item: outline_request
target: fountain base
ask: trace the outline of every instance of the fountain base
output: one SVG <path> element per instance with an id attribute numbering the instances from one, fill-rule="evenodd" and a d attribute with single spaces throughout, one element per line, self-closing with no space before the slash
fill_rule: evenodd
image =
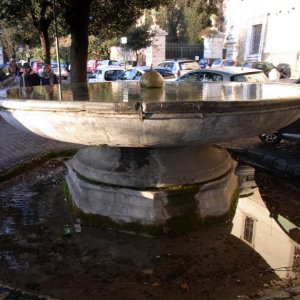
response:
<path id="1" fill-rule="evenodd" d="M 179 147 L 173 148 L 124 148 L 99 146 L 80 149 L 75 156 L 67 163 L 68 169 L 67 181 L 74 205 L 84 213 L 105 216 L 119 223 L 126 223 L 137 222 L 143 225 L 161 225 L 171 218 L 194 213 L 201 219 L 208 217 L 214 217 L 226 214 L 230 209 L 233 198 L 238 186 L 238 181 L 234 171 L 236 164 L 227 151 L 221 148 L 212 146 Z"/>

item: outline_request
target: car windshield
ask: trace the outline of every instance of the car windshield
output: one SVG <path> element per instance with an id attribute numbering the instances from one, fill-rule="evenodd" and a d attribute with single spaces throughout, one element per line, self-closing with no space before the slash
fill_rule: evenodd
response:
<path id="1" fill-rule="evenodd" d="M 221 59 L 217 59 L 212 62 L 212 66 L 217 66 L 221 64 L 222 60 Z"/>
<path id="2" fill-rule="evenodd" d="M 127 70 L 121 74 L 119 78 L 117 79 L 124 80 L 139 80 L 141 78 L 142 74 L 140 71 L 133 69 L 129 70 Z"/>
<path id="3" fill-rule="evenodd" d="M 224 66 L 234 66 L 235 62 L 232 60 L 224 60 L 223 63 Z"/>
<path id="4" fill-rule="evenodd" d="M 123 70 L 107 70 L 104 75 L 104 79 L 108 81 L 112 81 L 117 80 L 119 76 L 123 73 Z"/>
<path id="5" fill-rule="evenodd" d="M 199 69 L 199 64 L 195 61 L 183 61 L 185 62 L 180 62 L 179 65 L 181 70 L 194 70 Z"/>
<path id="6" fill-rule="evenodd" d="M 156 68 L 155 70 L 162 75 L 163 78 L 173 79 L 171 78 L 175 79 L 175 75 L 168 69 L 166 69 Z"/>

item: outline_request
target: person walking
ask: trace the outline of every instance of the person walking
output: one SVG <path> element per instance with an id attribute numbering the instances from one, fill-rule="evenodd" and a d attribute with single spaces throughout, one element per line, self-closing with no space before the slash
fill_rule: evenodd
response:
<path id="1" fill-rule="evenodd" d="M 58 83 L 58 79 L 56 75 L 53 71 L 51 67 L 51 64 L 47 63 L 45 63 L 43 71 L 40 73 L 39 74 L 41 82 L 41 85 L 51 85 L 56 84 Z"/>
<path id="2" fill-rule="evenodd" d="M 24 87 L 35 86 L 40 85 L 40 79 L 37 73 L 34 73 L 28 63 L 24 63 L 22 66 L 23 72 L 21 76 L 20 77 L 20 87 Z"/>
<path id="3" fill-rule="evenodd" d="M 9 66 L 10 64 L 10 68 L 12 72 L 13 72 L 15 76 L 18 76 L 19 70 L 18 66 L 14 58 L 11 58 L 10 62 Z"/>

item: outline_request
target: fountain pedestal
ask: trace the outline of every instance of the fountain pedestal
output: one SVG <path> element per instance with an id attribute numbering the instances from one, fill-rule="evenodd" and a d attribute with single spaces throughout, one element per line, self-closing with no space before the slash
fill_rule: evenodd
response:
<path id="1" fill-rule="evenodd" d="M 97 214 L 111 218 L 114 222 L 138 222 L 145 225 L 160 225 L 172 217 L 196 213 L 199 219 L 210 216 L 220 216 L 227 213 L 231 205 L 232 199 L 238 187 L 237 177 L 234 175 L 235 163 L 231 158 L 228 152 L 221 148 L 207 145 L 203 146 L 164 148 L 130 148 L 98 146 L 81 149 L 67 164 L 68 170 L 67 181 L 75 206 L 87 214 Z"/>

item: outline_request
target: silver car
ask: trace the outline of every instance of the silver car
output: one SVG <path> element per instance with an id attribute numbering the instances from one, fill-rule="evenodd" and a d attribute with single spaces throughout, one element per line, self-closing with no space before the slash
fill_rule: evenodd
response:
<path id="1" fill-rule="evenodd" d="M 261 83 L 265 83 L 269 82 L 269 80 L 262 70 L 240 67 L 220 67 L 217 68 L 202 69 L 191 71 L 183 75 L 176 80 L 181 81 L 187 81 L 191 82 L 195 81 L 206 82 L 212 82 L 229 81 L 240 82 Z"/>
<path id="2" fill-rule="evenodd" d="M 166 68 L 170 70 L 174 73 L 175 77 L 178 78 L 184 74 L 192 70 L 196 70 L 200 69 L 200 66 L 197 61 L 189 59 L 172 59 L 170 60 L 166 60 L 158 64 L 158 67 L 161 67 Z"/>

